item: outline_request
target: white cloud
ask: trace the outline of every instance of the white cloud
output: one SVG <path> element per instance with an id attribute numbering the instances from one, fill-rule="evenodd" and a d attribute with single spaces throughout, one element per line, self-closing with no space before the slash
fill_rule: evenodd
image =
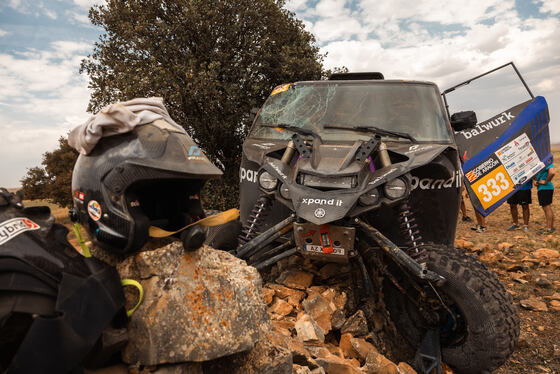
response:
<path id="1" fill-rule="evenodd" d="M 73 41 L 57 41 L 50 44 L 48 49 L 40 51 L 30 50 L 16 55 L 0 54 L 0 107 L 0 137 L 3 141 L 0 153 L 2 175 L 0 185 L 12 187 L 19 185 L 19 179 L 25 175 L 27 168 L 39 165 L 42 153 L 55 149 L 59 136 L 65 136 L 70 129 L 86 120 L 89 115 L 86 110 L 89 99 L 89 92 L 87 86 L 87 77 L 78 75 L 79 62 L 93 48 L 90 44 Z M 9 159 L 9 166 L 3 163 Z"/>
<path id="2" fill-rule="evenodd" d="M 541 5 L 539 9 L 541 13 L 546 13 L 550 12 L 553 16 L 560 13 L 560 0 L 545 0 L 543 1 L 538 1 L 536 2 L 541 4 Z"/>
<path id="3" fill-rule="evenodd" d="M 440 0 L 419 0 L 412 2 L 405 0 L 382 1 L 376 0 L 361 0 L 356 3 L 357 7 L 351 8 L 348 1 L 332 0 L 320 0 L 313 9 L 303 9 L 304 1 L 291 4 L 298 7 L 297 16 L 306 18 L 307 29 L 315 34 L 323 52 L 328 52 L 325 64 L 327 68 L 346 66 L 351 71 L 382 71 L 387 78 L 428 80 L 436 82 L 441 88 L 445 88 L 513 60 L 536 95 L 546 95 L 550 105 L 551 119 L 556 117 L 555 103 L 560 95 L 560 56 L 557 52 L 560 39 L 560 19 L 553 17 L 542 19 L 524 19 L 517 13 L 514 0 L 489 0 L 479 1 L 448 0 L 443 6 Z M 560 11 L 560 0 L 539 2 L 540 11 L 556 14 Z M 560 141 L 560 129 L 553 128 L 553 140 Z"/>
<path id="4" fill-rule="evenodd" d="M 0 37 L 2 37 L 9 34 L 9 32 L 5 30 L 1 29 L 0 30 Z"/>
<path id="5" fill-rule="evenodd" d="M 7 5 L 13 9 L 23 14 L 32 14 L 38 17 L 44 15 L 52 19 L 57 19 L 57 15 L 55 11 L 50 7 L 45 5 L 44 0 L 10 0 Z"/>
<path id="6" fill-rule="evenodd" d="M 286 8 L 292 11 L 304 10 L 307 5 L 307 0 L 288 0 L 286 3 Z"/>
<path id="7" fill-rule="evenodd" d="M 76 21 L 79 24 L 89 25 L 90 21 L 87 15 L 83 13 L 79 12 L 71 11 L 66 11 L 66 15 L 67 15 L 69 19 Z"/>
<path id="8" fill-rule="evenodd" d="M 73 3 L 82 9 L 84 9 L 86 10 L 95 5 L 102 5 L 106 4 L 106 1 L 104 0 L 73 0 Z"/>
<path id="9" fill-rule="evenodd" d="M 44 7 L 42 9 L 45 15 L 49 18 L 53 19 L 57 19 L 57 15 L 56 12 L 51 9 Z"/>

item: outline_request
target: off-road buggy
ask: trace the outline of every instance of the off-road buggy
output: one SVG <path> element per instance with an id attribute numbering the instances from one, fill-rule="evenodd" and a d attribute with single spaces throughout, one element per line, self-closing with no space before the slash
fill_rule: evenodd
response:
<path id="1" fill-rule="evenodd" d="M 371 273 L 383 273 L 382 294 L 391 318 L 402 336 L 418 349 L 416 365 L 424 373 L 430 372 L 439 365 L 440 356 L 459 373 L 478 373 L 498 368 L 513 352 L 519 333 L 519 320 L 511 298 L 495 275 L 473 257 L 453 248 L 462 186 L 461 166 L 451 126 L 437 86 L 428 82 L 393 80 L 384 80 L 381 73 L 334 74 L 330 80 L 292 83 L 276 88 L 258 113 L 244 145 L 240 176 L 241 245 L 235 253 L 261 270 L 284 258 L 296 254 L 318 260 L 353 264 L 361 275 L 360 280 L 365 298 L 377 295 Z M 464 127 L 473 119 L 458 117 Z"/>

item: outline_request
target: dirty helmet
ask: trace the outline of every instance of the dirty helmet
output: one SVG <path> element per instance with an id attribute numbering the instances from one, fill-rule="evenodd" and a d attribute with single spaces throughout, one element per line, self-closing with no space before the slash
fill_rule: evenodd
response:
<path id="1" fill-rule="evenodd" d="M 101 138 L 89 154 L 80 154 L 73 171 L 72 188 L 74 207 L 70 214 L 73 221 L 79 221 L 85 228 L 94 244 L 104 249 L 121 254 L 130 253 L 141 249 L 148 240 L 150 226 L 154 226 L 170 231 L 175 231 L 204 216 L 199 197 L 200 190 L 207 179 L 221 176 L 222 172 L 210 162 L 191 138 L 181 129 L 163 120 L 157 120 L 151 123 L 134 127 L 130 132 Z"/>

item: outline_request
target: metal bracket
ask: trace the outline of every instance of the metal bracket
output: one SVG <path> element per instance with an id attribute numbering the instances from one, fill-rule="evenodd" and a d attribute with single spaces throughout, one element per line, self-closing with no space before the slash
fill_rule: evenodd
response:
<path id="1" fill-rule="evenodd" d="M 379 145 L 379 140 L 380 138 L 376 135 L 371 138 L 367 143 L 361 145 L 359 149 L 357 150 L 356 155 L 356 160 L 360 162 L 365 161 L 371 154 L 374 150 L 376 150 Z"/>
<path id="2" fill-rule="evenodd" d="M 378 243 L 382 250 L 384 251 L 399 264 L 405 267 L 412 274 L 420 279 L 441 284 L 447 280 L 444 277 L 428 269 L 424 266 L 420 264 L 412 258 L 379 231 L 372 226 L 356 217 L 354 220 L 365 234 L 373 240 Z"/>
<path id="3" fill-rule="evenodd" d="M 292 140 L 296 149 L 303 159 L 304 158 L 309 158 L 311 154 L 311 153 L 309 149 L 306 145 L 304 141 L 297 133 L 292 136 Z"/>
<path id="4" fill-rule="evenodd" d="M 435 368 L 437 374 L 442 374 L 442 367 L 440 343 L 440 336 L 438 330 L 428 330 L 424 336 L 415 357 L 414 362 L 415 369 L 422 374 L 432 374 Z"/>

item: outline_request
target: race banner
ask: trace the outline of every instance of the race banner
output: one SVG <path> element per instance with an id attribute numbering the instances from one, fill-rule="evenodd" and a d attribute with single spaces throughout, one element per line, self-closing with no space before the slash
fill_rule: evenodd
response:
<path id="1" fill-rule="evenodd" d="M 538 96 L 533 99 L 513 107 L 469 129 L 457 132 L 455 136 L 463 166 L 465 185 L 474 208 L 485 216 L 497 208 L 542 169 L 552 163 L 552 154 L 550 146 L 550 138 L 548 125 L 550 121 L 548 107 L 544 97 Z"/>

